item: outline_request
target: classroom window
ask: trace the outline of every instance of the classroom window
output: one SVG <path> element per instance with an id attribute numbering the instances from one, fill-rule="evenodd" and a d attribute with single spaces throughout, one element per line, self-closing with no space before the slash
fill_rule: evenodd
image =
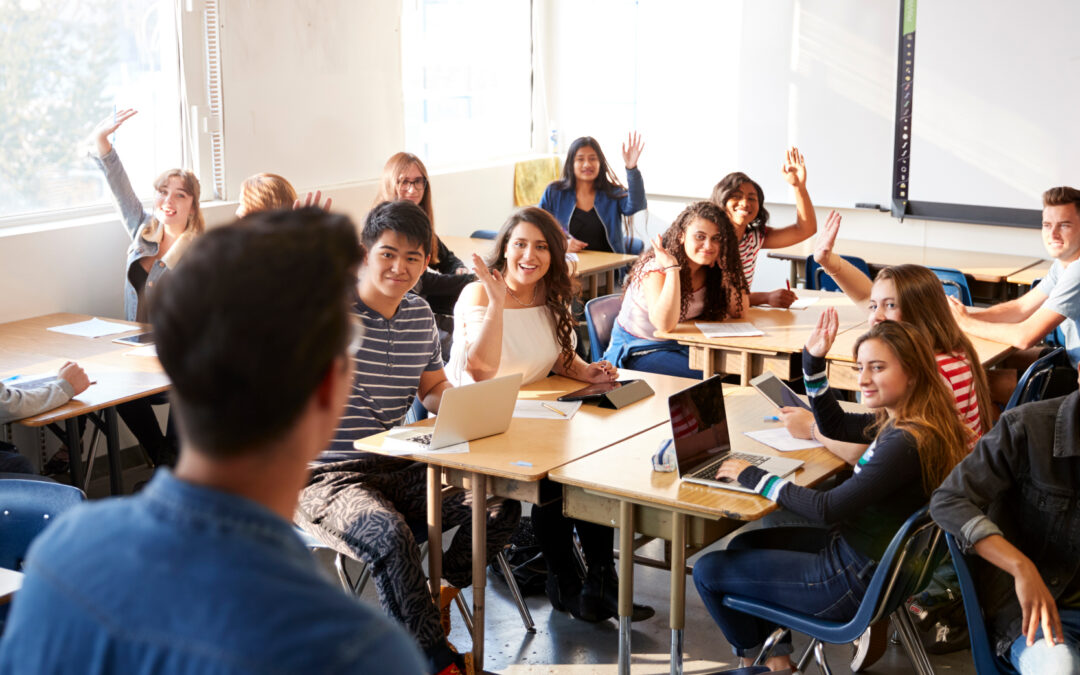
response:
<path id="1" fill-rule="evenodd" d="M 179 57 L 173 0 L 0 0 L 0 219 L 109 203 L 110 193 L 102 175 L 87 156 L 91 130 L 116 109 L 136 108 L 140 113 L 121 128 L 114 141 L 137 195 L 151 197 L 153 179 L 162 168 L 181 164 L 181 138 Z"/>
<path id="2" fill-rule="evenodd" d="M 528 152 L 531 148 L 532 96 L 531 2 L 527 0 L 404 0 L 402 18 L 402 63 L 406 146 L 433 167 L 490 159 Z"/>

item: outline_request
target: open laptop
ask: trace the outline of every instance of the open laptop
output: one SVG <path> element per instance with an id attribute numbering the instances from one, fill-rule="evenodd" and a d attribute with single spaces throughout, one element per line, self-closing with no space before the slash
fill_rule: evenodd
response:
<path id="1" fill-rule="evenodd" d="M 505 432 L 509 427 L 523 376 L 520 372 L 511 375 L 448 389 L 443 392 L 434 427 L 401 427 L 389 431 L 382 446 L 385 450 L 398 451 L 427 452 Z"/>
<path id="2" fill-rule="evenodd" d="M 668 397 L 670 419 L 676 458 L 676 466 L 680 480 L 709 486 L 749 493 L 754 492 L 734 481 L 725 482 L 714 478 L 721 463 L 728 458 L 742 459 L 780 477 L 790 475 L 803 464 L 803 460 L 746 452 L 732 452 L 721 378 L 714 376 Z"/>

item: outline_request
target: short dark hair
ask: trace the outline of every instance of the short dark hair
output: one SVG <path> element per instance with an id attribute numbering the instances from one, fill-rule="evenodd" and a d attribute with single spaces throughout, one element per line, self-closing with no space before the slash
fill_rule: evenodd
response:
<path id="1" fill-rule="evenodd" d="M 398 233 L 423 250 L 426 255 L 430 255 L 433 235 L 431 222 L 424 210 L 413 202 L 405 200 L 380 203 L 372 208 L 366 217 L 361 237 L 363 245 L 370 251 L 385 231 L 392 231 Z"/>
<path id="2" fill-rule="evenodd" d="M 1057 206 L 1069 204 L 1073 205 L 1077 215 L 1080 215 L 1080 190 L 1066 186 L 1052 187 L 1043 193 L 1043 206 Z"/>
<path id="3" fill-rule="evenodd" d="M 350 336 L 349 302 L 353 295 L 362 254 L 354 223 L 346 216 L 312 207 L 291 211 L 282 210 L 252 214 L 229 226 L 216 228 L 198 238 L 176 269 L 165 276 L 154 294 L 150 314 L 159 359 L 172 382 L 172 401 L 182 437 L 206 455 L 222 459 L 242 455 L 291 428 L 336 357 L 344 355 Z"/>

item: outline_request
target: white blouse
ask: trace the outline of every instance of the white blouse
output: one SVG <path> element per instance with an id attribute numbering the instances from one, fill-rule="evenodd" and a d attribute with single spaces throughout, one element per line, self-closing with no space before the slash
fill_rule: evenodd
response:
<path id="1" fill-rule="evenodd" d="M 503 323 L 501 356 L 495 378 L 519 372 L 523 375 L 523 384 L 531 383 L 547 376 L 560 356 L 560 349 L 556 335 L 554 318 L 546 305 L 528 308 L 503 310 Z M 467 305 L 458 301 L 454 313 L 454 338 L 449 360 L 445 370 L 449 380 L 456 385 L 468 384 L 474 381 L 465 369 L 467 346 L 477 340 L 487 310 L 486 306 Z"/>

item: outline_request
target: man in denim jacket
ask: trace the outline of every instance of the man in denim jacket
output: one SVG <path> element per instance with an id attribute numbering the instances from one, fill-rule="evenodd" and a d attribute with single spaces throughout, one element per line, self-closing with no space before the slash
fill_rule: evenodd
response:
<path id="1" fill-rule="evenodd" d="M 974 551 L 991 564 L 975 570 L 980 602 L 989 618 L 989 626 L 998 656 L 1009 660 L 1021 674 L 1080 673 L 1080 507 L 1080 392 L 1068 396 L 1023 405 L 1005 413 L 994 428 L 981 438 L 975 450 L 953 470 L 931 499 L 931 513 L 940 526 L 954 535 L 965 551 Z"/>
<path id="2" fill-rule="evenodd" d="M 17 594 L 0 648 L 0 673 L 160 674 L 193 673 L 422 673 L 419 650 L 403 629 L 328 583 L 290 522 L 310 463 L 325 447 L 342 413 L 352 381 L 350 338 L 358 339 L 347 310 L 362 253 L 353 224 L 348 218 L 313 209 L 258 214 L 202 236 L 185 257 L 185 264 L 162 280 L 151 316 L 160 361 L 172 381 L 172 400 L 184 439 L 175 473 L 163 467 L 139 495 L 81 505 L 57 520 L 31 546 L 26 559 L 24 585 Z"/>

